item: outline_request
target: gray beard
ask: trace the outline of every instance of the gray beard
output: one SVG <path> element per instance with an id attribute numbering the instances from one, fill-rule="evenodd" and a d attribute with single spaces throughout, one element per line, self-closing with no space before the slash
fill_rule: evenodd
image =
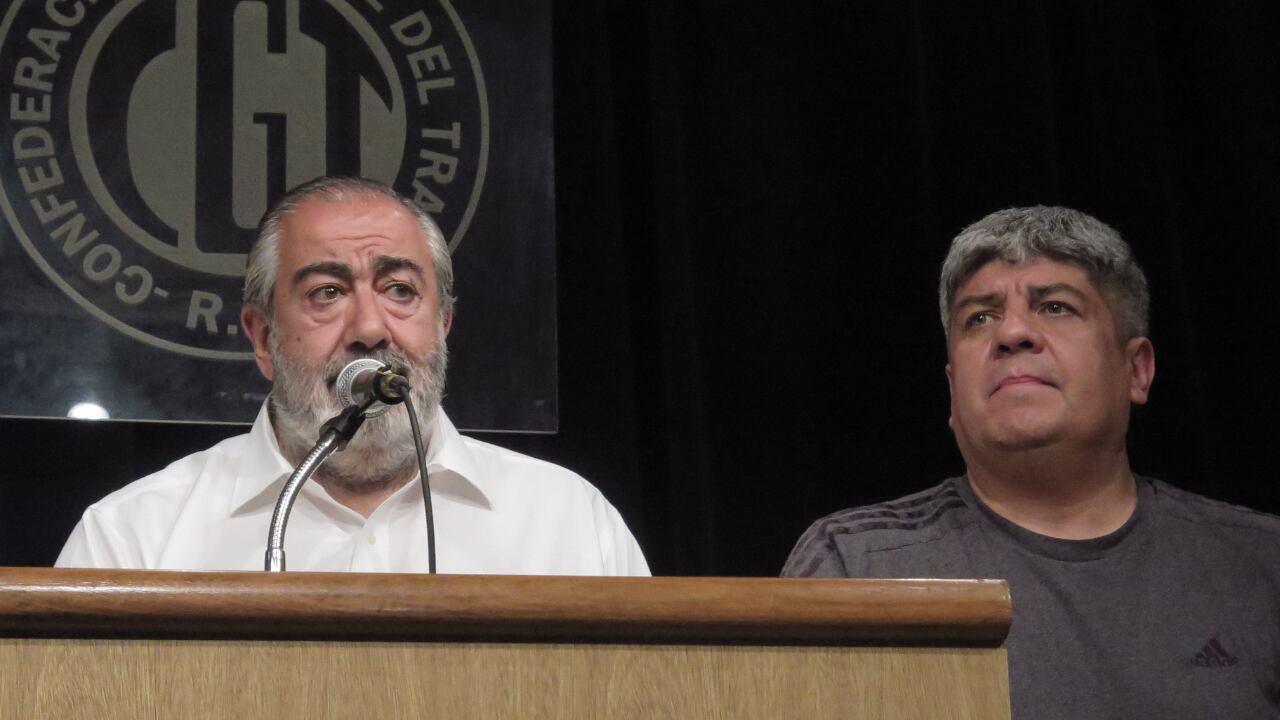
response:
<path id="1" fill-rule="evenodd" d="M 269 397 L 269 410 L 281 451 L 288 460 L 295 465 L 305 458 L 318 439 L 320 426 L 344 409 L 337 401 L 334 383 L 341 369 L 351 361 L 363 357 L 373 358 L 402 372 L 412 387 L 410 395 L 425 434 L 438 411 L 445 385 L 447 361 L 447 346 L 440 326 L 436 348 L 417 362 L 404 353 L 388 349 L 357 353 L 343 353 L 326 361 L 322 367 L 314 369 L 288 356 L 279 346 L 274 333 L 271 338 L 271 351 L 274 374 L 273 387 Z M 417 469 L 412 429 L 405 404 L 398 404 L 380 416 L 368 419 L 343 450 L 332 454 L 316 472 L 317 479 L 329 481 L 357 490 L 407 481 Z"/>

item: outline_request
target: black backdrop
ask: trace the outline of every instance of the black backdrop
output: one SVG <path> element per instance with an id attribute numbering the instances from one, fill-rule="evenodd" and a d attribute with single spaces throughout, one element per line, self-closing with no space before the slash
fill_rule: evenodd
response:
<path id="1" fill-rule="evenodd" d="M 561 433 L 555 436 L 494 436 L 490 440 L 569 466 L 595 482 L 623 512 L 658 574 L 774 575 L 799 533 L 820 514 L 921 489 L 962 468 L 946 425 L 945 353 L 936 308 L 936 273 L 949 239 L 961 226 L 999 207 L 1037 203 L 1075 205 L 1118 227 L 1135 248 L 1151 279 L 1158 374 L 1151 403 L 1136 414 L 1130 440 L 1134 467 L 1200 493 L 1280 513 L 1276 476 L 1280 384 L 1269 344 L 1280 331 L 1275 276 L 1280 235 L 1280 71 L 1278 10 L 1270 0 L 1185 4 L 1070 2 L 745 3 L 582 1 L 556 4 L 553 22 L 560 303 Z M 234 431 L 224 427 L 0 420 L 0 564 L 50 564 L 82 508 L 107 491 Z"/>

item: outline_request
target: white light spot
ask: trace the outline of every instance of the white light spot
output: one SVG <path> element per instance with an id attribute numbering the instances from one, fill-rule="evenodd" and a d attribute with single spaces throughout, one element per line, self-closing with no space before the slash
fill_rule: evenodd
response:
<path id="1" fill-rule="evenodd" d="M 109 419 L 110 416 L 106 409 L 97 404 L 89 402 L 82 402 L 74 405 L 67 413 L 67 417 L 76 419 L 93 420 L 100 420 Z"/>

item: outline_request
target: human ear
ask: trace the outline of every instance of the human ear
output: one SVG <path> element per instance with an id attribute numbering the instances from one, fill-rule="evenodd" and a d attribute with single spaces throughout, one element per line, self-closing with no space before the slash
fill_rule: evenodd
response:
<path id="1" fill-rule="evenodd" d="M 1131 402 L 1135 404 L 1146 404 L 1155 373 L 1154 347 L 1147 337 L 1136 337 L 1131 339 L 1126 343 L 1125 352 L 1129 373 L 1129 393 Z"/>
<path id="2" fill-rule="evenodd" d="M 950 408 L 951 408 L 948 420 L 948 426 L 954 430 L 954 400 L 953 373 L 951 365 L 948 362 L 944 367 L 944 371 L 948 385 L 949 397 L 951 400 Z"/>
<path id="3" fill-rule="evenodd" d="M 270 338 L 271 328 L 269 319 L 264 311 L 254 306 L 244 306 L 241 312 L 241 325 L 253 346 L 255 360 L 262 375 L 269 381 L 273 380 L 274 371 L 270 347 Z"/>

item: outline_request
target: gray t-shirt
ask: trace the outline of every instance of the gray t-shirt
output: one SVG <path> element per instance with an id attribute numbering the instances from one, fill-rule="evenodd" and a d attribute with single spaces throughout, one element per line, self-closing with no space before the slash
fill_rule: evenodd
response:
<path id="1" fill-rule="evenodd" d="M 1200 497 L 1152 479 L 1138 478 L 1137 510 L 1123 526 L 1107 536 L 1083 541 L 1062 540 L 1034 534 L 998 516 L 977 499 L 965 478 L 953 478 L 928 490 L 891 502 L 838 512 L 815 523 L 800 539 L 783 569 L 783 576 L 883 578 L 1007 578 L 1013 602 L 1013 620 L 1007 641 L 1013 718 L 1022 720 L 1064 718 L 1280 718 L 1280 518 Z"/>

